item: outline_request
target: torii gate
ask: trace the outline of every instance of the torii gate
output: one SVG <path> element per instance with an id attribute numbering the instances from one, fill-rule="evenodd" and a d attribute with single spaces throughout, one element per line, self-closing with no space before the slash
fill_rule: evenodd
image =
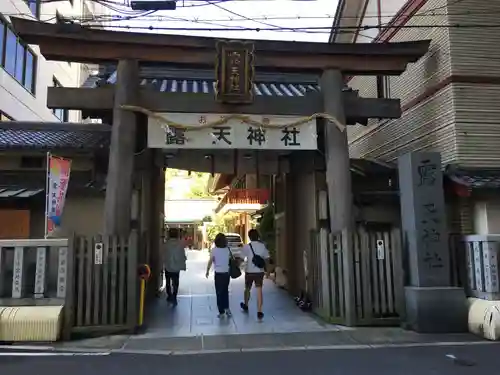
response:
<path id="1" fill-rule="evenodd" d="M 216 48 L 218 40 L 213 38 L 121 32 L 91 29 L 72 24 L 52 24 L 12 17 L 11 22 L 18 33 L 28 44 L 38 44 L 45 59 L 86 63 L 98 63 L 118 61 L 117 84 L 114 93 L 113 127 L 110 153 L 105 211 L 106 232 L 117 234 L 129 233 L 130 221 L 134 151 L 136 131 L 136 116 L 132 111 L 124 109 L 123 105 L 152 105 L 148 109 L 155 111 L 159 100 L 167 101 L 176 111 L 234 113 L 257 113 L 290 112 L 290 107 L 315 112 L 301 113 L 308 116 L 314 113 L 322 113 L 321 117 L 335 123 L 327 126 L 325 141 L 327 179 L 329 187 L 331 231 L 335 232 L 352 226 L 351 207 L 352 203 L 347 136 L 343 128 L 346 124 L 345 96 L 342 92 L 344 85 L 343 75 L 398 75 L 404 72 L 408 63 L 417 61 L 428 49 L 430 41 L 375 44 L 336 44 L 278 41 L 248 41 L 238 44 L 237 49 L 248 57 L 246 69 L 238 67 L 242 85 L 247 89 L 238 93 L 236 99 L 228 100 L 228 93 L 220 92 L 221 97 L 226 95 L 226 100 L 187 97 L 183 99 L 178 94 L 174 101 L 166 95 L 162 98 L 150 98 L 139 90 L 138 64 L 157 62 L 193 67 L 216 67 Z M 298 106 L 284 100 L 252 98 L 246 83 L 251 83 L 255 68 L 256 72 L 267 71 L 313 73 L 318 75 L 322 95 L 309 95 L 308 106 L 303 104 Z M 399 117 L 399 100 L 383 99 L 373 99 L 368 103 L 357 102 L 360 113 L 357 117 L 362 120 L 368 117 Z M 109 102 L 111 91 L 105 99 L 94 92 L 88 94 L 94 96 L 93 101 Z M 233 47 L 226 43 L 226 52 Z"/>
<path id="2" fill-rule="evenodd" d="M 28 44 L 38 44 L 45 59 L 86 63 L 101 63 L 118 62 L 116 86 L 96 89 L 70 88 L 48 88 L 48 107 L 87 110 L 112 110 L 113 120 L 105 206 L 105 232 L 109 234 L 128 235 L 130 231 L 135 151 L 141 121 L 134 110 L 154 116 L 156 112 L 300 115 L 303 121 L 318 119 L 325 122 L 325 134 L 324 138 L 326 177 L 328 187 L 330 228 L 332 235 L 353 228 L 351 179 L 346 124 L 365 123 L 368 118 L 396 118 L 401 116 L 400 102 L 396 99 L 359 98 L 355 92 L 345 91 L 345 75 L 399 75 L 404 72 L 408 64 L 416 61 L 426 53 L 430 44 L 428 40 L 402 43 L 338 44 L 274 41 L 233 41 L 202 37 L 182 36 L 121 32 L 91 29 L 73 24 L 53 24 L 11 17 L 14 29 Z M 139 85 L 139 64 L 159 63 L 186 68 L 213 68 L 218 90 L 215 96 L 198 93 L 168 93 L 141 89 Z M 304 73 L 316 76 L 321 92 L 305 93 L 301 98 L 283 97 L 252 97 L 253 77 L 261 72 Z M 346 303 L 346 324 L 351 324 L 354 316 L 354 291 L 346 285 L 346 298 L 352 302 Z M 148 153 L 148 170 L 155 169 L 154 154 Z M 150 179 L 150 185 L 159 185 L 157 176 Z M 347 251 L 345 263 L 352 264 L 351 254 Z M 147 199 L 150 207 L 158 203 Z"/>

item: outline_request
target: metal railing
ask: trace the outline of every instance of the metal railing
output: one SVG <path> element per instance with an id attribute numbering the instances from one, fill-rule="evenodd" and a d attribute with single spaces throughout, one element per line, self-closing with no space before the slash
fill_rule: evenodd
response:
<path id="1" fill-rule="evenodd" d="M 69 252 L 68 239 L 42 239 L 14 240 L 0 240 L 0 297 L 3 302 L 13 305 L 38 304 L 38 300 L 49 298 L 64 299 L 66 295 L 66 290 L 68 274 L 68 265 Z"/>

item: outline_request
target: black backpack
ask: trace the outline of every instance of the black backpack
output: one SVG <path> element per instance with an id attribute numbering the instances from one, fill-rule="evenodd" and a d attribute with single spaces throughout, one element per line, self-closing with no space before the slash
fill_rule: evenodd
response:
<path id="1" fill-rule="evenodd" d="M 264 269 L 266 264 L 264 259 L 262 256 L 255 254 L 254 250 L 251 243 L 249 243 L 249 245 L 251 249 L 253 255 L 252 259 L 252 263 L 258 268 Z"/>

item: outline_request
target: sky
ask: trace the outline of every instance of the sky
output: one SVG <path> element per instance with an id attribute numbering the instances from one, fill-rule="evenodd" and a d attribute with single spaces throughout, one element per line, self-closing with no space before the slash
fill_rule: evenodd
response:
<path id="1" fill-rule="evenodd" d="M 151 15 L 112 23 L 113 26 L 121 26 L 115 30 L 126 31 L 128 26 L 130 32 L 146 32 L 244 39 L 257 39 L 322 42 L 327 42 L 329 34 L 328 28 L 332 26 L 338 0 L 309 0 L 295 1 L 291 0 L 229 1 L 218 2 L 214 0 L 208 1 L 194 0 L 184 2 L 178 1 L 176 10 L 157 12 Z M 326 27 L 321 30 L 289 30 L 271 31 L 265 30 L 219 31 L 191 30 L 195 28 L 232 28 L 252 29 L 261 28 L 271 28 L 276 26 L 280 28 Z M 183 30 L 165 30 L 165 28 L 174 28 Z"/>

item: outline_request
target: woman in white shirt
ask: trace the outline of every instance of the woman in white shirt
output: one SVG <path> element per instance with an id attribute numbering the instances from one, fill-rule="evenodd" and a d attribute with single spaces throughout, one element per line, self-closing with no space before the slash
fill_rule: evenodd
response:
<path id="1" fill-rule="evenodd" d="M 230 280 L 229 267 L 230 257 L 231 255 L 226 236 L 222 233 L 219 233 L 215 238 L 214 243 L 207 266 L 206 274 L 206 278 L 208 278 L 210 270 L 213 264 L 214 272 L 214 278 L 218 310 L 219 312 L 218 317 L 231 316 L 231 312 L 229 308 L 229 284 Z"/>

